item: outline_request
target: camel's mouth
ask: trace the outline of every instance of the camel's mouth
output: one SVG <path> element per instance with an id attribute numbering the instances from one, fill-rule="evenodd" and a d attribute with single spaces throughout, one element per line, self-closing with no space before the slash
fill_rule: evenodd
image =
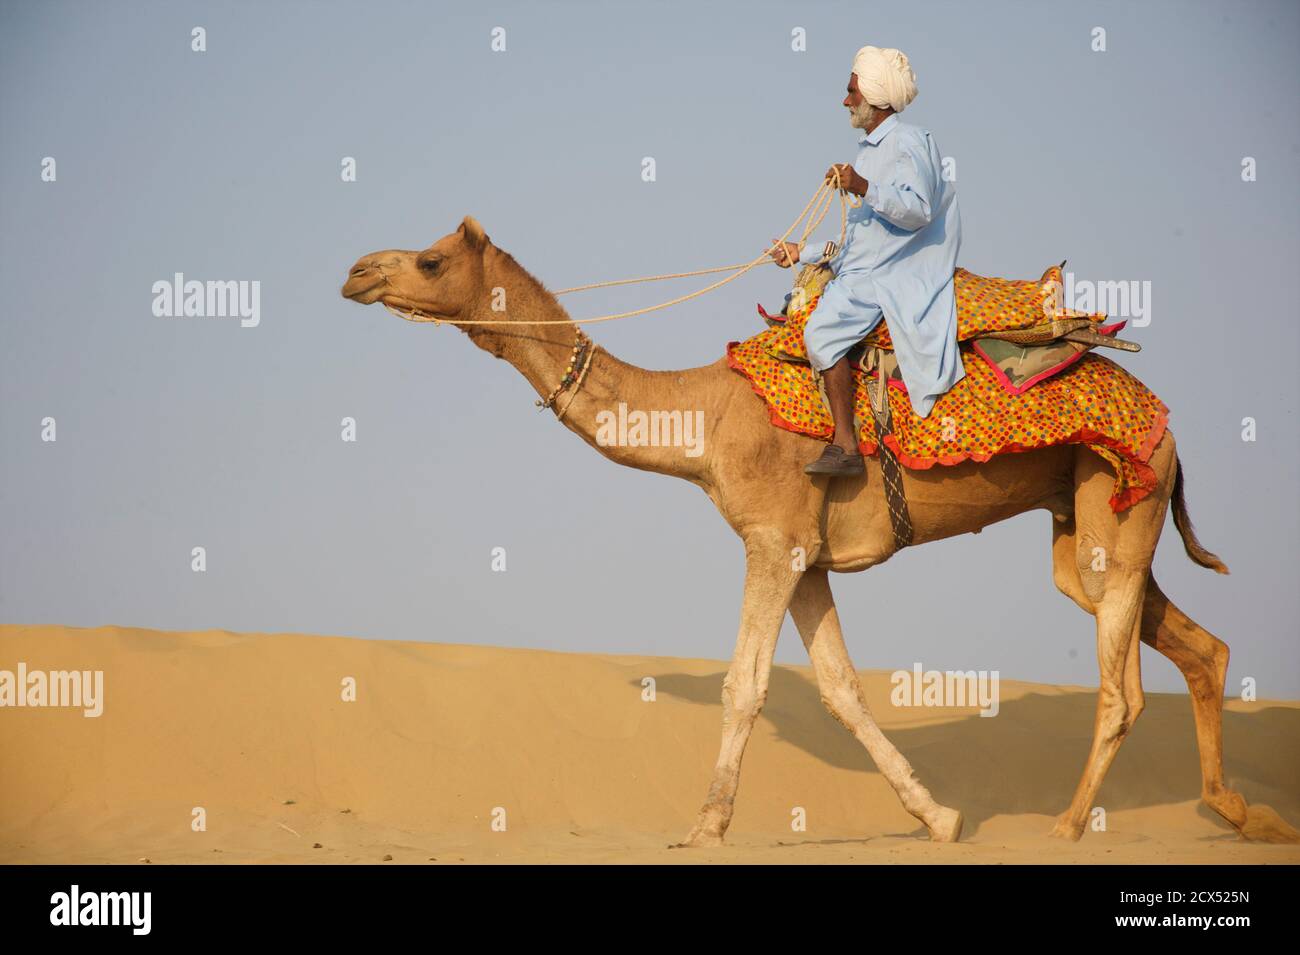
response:
<path id="1" fill-rule="evenodd" d="M 366 273 L 350 276 L 341 291 L 343 297 L 361 304 L 372 304 L 380 299 L 387 281 L 384 276 Z"/>
<path id="2" fill-rule="evenodd" d="M 363 305 L 380 303 L 396 314 L 410 321 L 427 321 L 432 319 L 423 317 L 425 312 L 420 305 L 406 298 L 394 294 L 386 288 L 385 282 L 381 281 L 367 285 L 359 283 L 358 288 L 350 288 L 351 282 L 344 286 L 342 293 L 345 298 Z"/>
<path id="3" fill-rule="evenodd" d="M 363 305 L 380 303 L 393 309 L 414 314 L 421 314 L 424 310 L 420 304 L 393 292 L 386 276 L 374 274 L 370 272 L 359 272 L 349 277 L 340 293 L 345 298 Z"/>
<path id="4" fill-rule="evenodd" d="M 418 322 L 439 321 L 425 303 L 413 300 L 399 292 L 390 279 L 391 274 L 385 267 L 392 268 L 401 264 L 392 261 L 375 263 L 376 256 L 366 256 L 351 269 L 345 282 L 340 291 L 344 298 L 362 305 L 382 304 L 391 312 L 409 321 Z"/>

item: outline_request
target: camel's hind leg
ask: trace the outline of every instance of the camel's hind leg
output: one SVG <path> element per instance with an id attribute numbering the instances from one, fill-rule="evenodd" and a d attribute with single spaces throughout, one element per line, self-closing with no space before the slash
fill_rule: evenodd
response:
<path id="1" fill-rule="evenodd" d="M 1229 647 L 1196 623 L 1171 602 L 1148 571 L 1141 616 L 1140 639 L 1177 664 L 1187 682 L 1192 703 L 1201 764 L 1203 800 L 1248 839 L 1269 842 L 1300 843 L 1300 834 L 1266 805 L 1247 805 L 1243 797 L 1226 786 L 1223 776 L 1222 733 L 1222 704 L 1229 658 Z M 1084 588 L 1081 564 L 1084 555 L 1073 518 L 1056 522 L 1053 531 L 1054 576 L 1057 587 L 1088 613 L 1095 614 L 1097 608 Z"/>
<path id="2" fill-rule="evenodd" d="M 823 704 L 864 746 L 882 774 L 894 789 L 906 810 L 926 825 L 932 841 L 951 842 L 959 838 L 963 820 L 960 812 L 938 804 L 916 777 L 908 761 L 883 734 L 872 717 L 844 642 L 825 569 L 814 568 L 805 572 L 796 589 L 789 610 L 812 660 Z"/>
<path id="3" fill-rule="evenodd" d="M 1224 785 L 1222 760 L 1222 705 L 1229 658 L 1229 647 L 1189 618 L 1166 597 L 1152 577 L 1148 577 L 1142 620 L 1142 640 L 1166 656 L 1178 666 L 1187 681 L 1192 703 L 1201 763 L 1203 800 L 1248 839 L 1267 842 L 1300 843 L 1300 834 L 1266 805 L 1248 806 L 1243 796 Z"/>
<path id="4" fill-rule="evenodd" d="M 1172 436 L 1166 436 L 1150 461 L 1161 478 L 1160 488 L 1118 516 L 1108 506 L 1114 477 L 1108 465 L 1097 455 L 1082 448 L 1076 462 L 1073 546 L 1078 594 L 1062 586 L 1080 605 L 1092 608 L 1096 618 L 1100 680 L 1093 741 L 1081 779 L 1068 809 L 1059 816 L 1051 834 L 1075 840 L 1081 837 L 1104 777 L 1124 740 L 1145 705 L 1140 676 L 1140 631 L 1147 576 L 1172 487 L 1175 457 Z M 1058 561 L 1063 535 L 1058 533 Z M 1055 574 L 1060 587 L 1062 573 Z"/>

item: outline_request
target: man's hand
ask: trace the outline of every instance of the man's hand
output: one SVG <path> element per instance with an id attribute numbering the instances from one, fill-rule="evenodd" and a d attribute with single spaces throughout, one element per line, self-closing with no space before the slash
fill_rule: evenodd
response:
<path id="1" fill-rule="evenodd" d="M 779 242 L 773 238 L 773 245 L 768 249 L 768 253 L 781 268 L 788 268 L 797 260 L 800 249 L 799 244 L 791 242 Z"/>
<path id="2" fill-rule="evenodd" d="M 869 182 L 858 174 L 851 164 L 843 163 L 831 166 L 824 178 L 826 182 L 834 182 L 838 173 L 840 188 L 854 195 L 865 196 Z"/>

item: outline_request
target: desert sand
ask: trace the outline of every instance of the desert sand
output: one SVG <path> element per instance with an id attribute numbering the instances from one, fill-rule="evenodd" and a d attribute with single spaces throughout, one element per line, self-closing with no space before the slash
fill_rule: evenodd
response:
<path id="1" fill-rule="evenodd" d="M 930 844 L 849 734 L 825 712 L 808 668 L 779 666 L 747 754 L 728 846 L 717 849 L 669 849 L 685 836 L 704 797 L 719 742 L 723 661 L 585 654 L 299 635 L 0 625 L 0 670 L 103 670 L 103 714 L 95 719 L 71 708 L 0 708 L 0 863 L 725 863 L 1297 863 L 1300 846 L 1249 844 L 1199 802 L 1198 760 L 1188 697 L 1148 693 L 1147 706 L 1100 790 L 1107 826 L 1072 844 L 1047 836 L 1055 814 L 1067 806 L 1090 744 L 1096 689 L 1002 681 L 1000 714 L 982 719 L 974 708 L 910 709 L 889 705 L 889 672 L 863 671 L 861 679 L 876 717 L 939 800 L 964 812 L 967 824 L 958 845 Z M 1268 803 L 1293 825 L 1300 823 L 1300 701 L 1229 702 L 1223 714 L 1227 779 L 1250 802 Z M 355 679 L 356 701 L 342 700 L 344 679 Z M 805 810 L 806 831 L 792 829 L 795 807 Z M 646 677 L 655 680 L 655 701 L 642 700 Z M 206 831 L 192 828 L 195 808 L 203 809 Z"/>

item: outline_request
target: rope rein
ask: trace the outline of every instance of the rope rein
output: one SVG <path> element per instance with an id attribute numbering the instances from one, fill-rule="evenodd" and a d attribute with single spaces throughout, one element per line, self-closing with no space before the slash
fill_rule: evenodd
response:
<path id="1" fill-rule="evenodd" d="M 408 321 L 463 326 L 506 325 L 576 325 L 600 323 L 645 314 L 685 302 L 719 288 L 740 277 L 769 258 L 771 252 L 765 252 L 750 262 L 708 269 L 602 282 L 562 289 L 551 294 L 558 295 L 609 287 L 727 272 L 732 274 L 699 290 L 656 305 L 630 311 L 583 319 L 520 321 L 507 319 L 497 320 L 454 320 L 426 314 L 417 309 L 402 309 L 384 302 L 384 307 L 394 314 Z M 839 168 L 835 167 L 833 176 L 824 180 L 802 211 L 776 243 L 781 244 L 808 217 L 798 242 L 801 247 L 827 216 L 837 192 L 841 203 L 841 240 L 838 248 L 844 248 L 847 232 L 848 209 L 861 207 L 862 199 L 851 200 L 847 191 L 841 185 Z"/>

